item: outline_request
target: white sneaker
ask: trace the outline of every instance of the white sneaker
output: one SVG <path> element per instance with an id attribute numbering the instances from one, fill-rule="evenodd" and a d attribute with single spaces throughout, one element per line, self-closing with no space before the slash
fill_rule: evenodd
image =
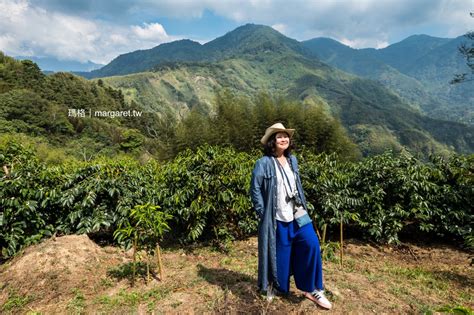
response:
<path id="1" fill-rule="evenodd" d="M 267 289 L 267 295 L 266 297 L 268 302 L 271 302 L 275 296 L 275 293 L 273 288 L 273 284 L 270 284 Z"/>
<path id="2" fill-rule="evenodd" d="M 332 308 L 332 305 L 326 297 L 325 298 L 324 291 L 322 290 L 315 290 L 311 293 L 307 292 L 305 294 L 306 297 L 314 302 L 320 306 L 328 310 Z"/>

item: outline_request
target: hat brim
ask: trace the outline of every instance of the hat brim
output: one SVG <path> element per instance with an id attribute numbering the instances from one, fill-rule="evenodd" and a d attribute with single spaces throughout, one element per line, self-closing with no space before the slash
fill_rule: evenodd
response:
<path id="1" fill-rule="evenodd" d="M 266 132 L 264 136 L 262 137 L 261 142 L 263 145 L 267 144 L 268 141 L 271 136 L 276 133 L 280 132 L 284 132 L 288 134 L 290 138 L 292 138 L 294 133 L 295 129 L 291 129 L 273 128 L 269 128 Z"/>

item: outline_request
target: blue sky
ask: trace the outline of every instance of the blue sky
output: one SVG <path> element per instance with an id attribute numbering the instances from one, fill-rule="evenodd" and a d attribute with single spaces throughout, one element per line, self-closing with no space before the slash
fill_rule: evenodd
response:
<path id="1" fill-rule="evenodd" d="M 301 41 L 317 37 L 330 37 L 355 48 L 380 48 L 399 41 L 413 34 L 425 34 L 438 37 L 457 37 L 474 28 L 474 20 L 468 14 L 474 11 L 474 0 L 321 0 L 317 1 L 285 0 L 165 0 L 161 1 L 145 0 L 0 0 L 0 50 L 11 56 L 55 57 L 61 60 L 90 61 L 104 64 L 121 54 L 140 49 L 148 49 L 165 42 L 186 38 L 204 43 L 222 35 L 245 23 L 267 24 L 287 36 Z"/>

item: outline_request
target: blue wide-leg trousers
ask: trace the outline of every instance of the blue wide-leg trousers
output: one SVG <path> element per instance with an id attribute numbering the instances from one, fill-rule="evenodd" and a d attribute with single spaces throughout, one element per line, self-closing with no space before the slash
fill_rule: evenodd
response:
<path id="1" fill-rule="evenodd" d="M 319 241 L 312 224 L 307 224 L 300 228 L 296 221 L 288 222 L 277 221 L 276 242 L 277 270 L 277 274 L 279 285 L 278 290 L 283 293 L 288 293 L 291 273 L 294 276 L 296 287 L 300 290 L 307 292 L 312 292 L 316 289 L 323 290 L 322 268 L 322 264 Z"/>

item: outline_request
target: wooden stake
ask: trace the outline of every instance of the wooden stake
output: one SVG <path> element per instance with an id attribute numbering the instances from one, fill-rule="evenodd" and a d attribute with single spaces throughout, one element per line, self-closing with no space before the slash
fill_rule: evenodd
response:
<path id="1" fill-rule="evenodd" d="M 341 268 L 343 265 L 343 216 L 341 213 L 340 228 L 340 262 Z"/>
<path id="2" fill-rule="evenodd" d="M 327 224 L 324 224 L 323 227 L 323 232 L 322 241 L 323 245 L 325 243 L 326 233 L 327 228 Z"/>
<path id="3" fill-rule="evenodd" d="M 9 177 L 9 171 L 7 165 L 3 165 L 3 169 L 7 177 Z"/>
<path id="4" fill-rule="evenodd" d="M 159 244 L 157 244 L 156 249 L 157 261 L 159 269 L 160 279 L 162 282 L 163 278 L 163 267 L 161 257 L 161 253 Z"/>
<path id="5" fill-rule="evenodd" d="M 137 244 L 137 235 L 135 235 L 133 245 L 133 257 L 132 274 L 132 287 L 133 287 L 135 283 L 136 269 L 136 262 Z"/>
<path id="6" fill-rule="evenodd" d="M 147 283 L 151 282 L 150 281 L 150 256 L 147 250 L 146 254 L 147 258 Z"/>
<path id="7" fill-rule="evenodd" d="M 321 241 L 321 236 L 317 227 L 315 223 L 313 223 L 313 226 L 315 230 L 319 240 Z"/>

